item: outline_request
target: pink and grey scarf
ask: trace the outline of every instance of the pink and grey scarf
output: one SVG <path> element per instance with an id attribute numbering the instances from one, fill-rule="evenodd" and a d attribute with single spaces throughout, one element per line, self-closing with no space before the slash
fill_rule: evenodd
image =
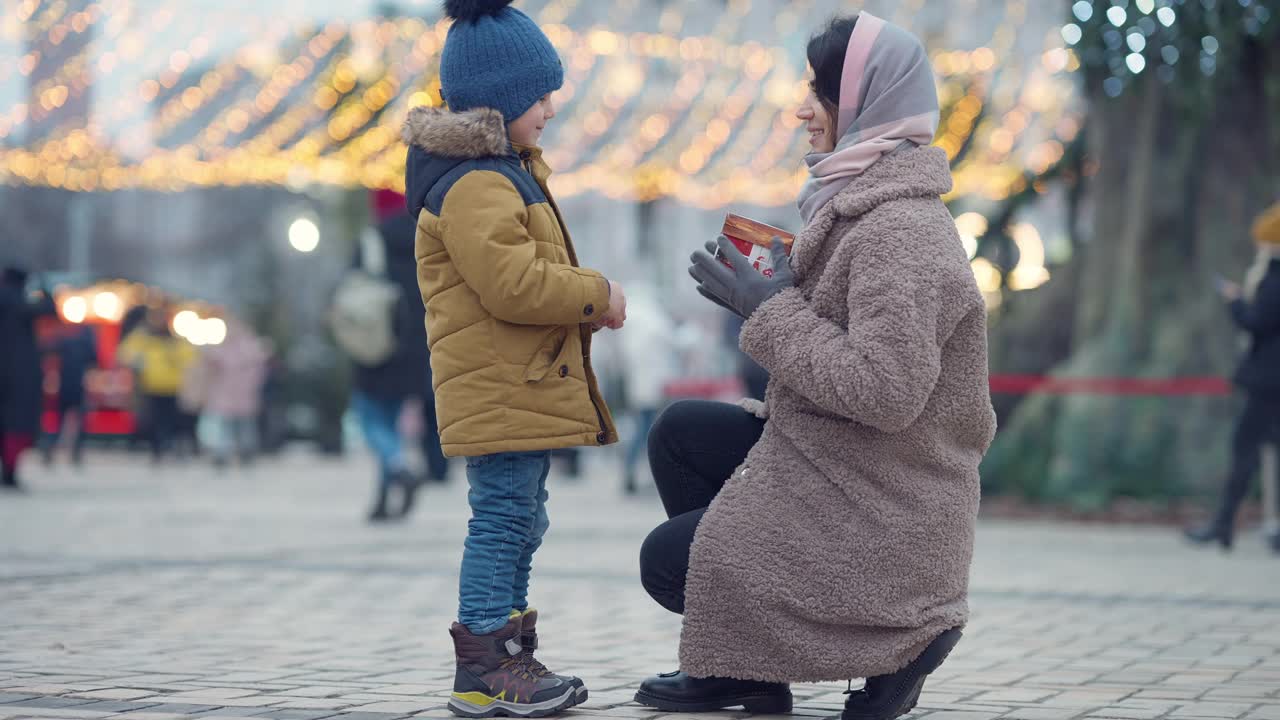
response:
<path id="1" fill-rule="evenodd" d="M 804 223 L 808 224 L 820 209 L 860 174 L 905 142 L 926 145 L 932 142 L 939 122 L 939 108 L 934 77 L 928 56 L 921 42 L 908 32 L 866 12 L 861 12 L 848 45 L 842 74 L 836 135 L 839 139 L 835 151 L 828 153 L 813 153 L 804 158 L 812 174 L 800 193 L 798 203 Z"/>

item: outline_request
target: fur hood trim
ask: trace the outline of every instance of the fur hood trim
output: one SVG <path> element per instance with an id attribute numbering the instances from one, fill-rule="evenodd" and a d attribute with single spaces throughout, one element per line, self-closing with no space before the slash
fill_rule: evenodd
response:
<path id="1" fill-rule="evenodd" d="M 505 123 L 500 112 L 487 108 L 479 108 L 463 112 L 453 112 L 443 108 L 418 107 L 411 110 L 402 128 L 402 138 L 407 145 L 415 146 L 433 155 L 469 159 L 507 155 L 510 146 Z"/>

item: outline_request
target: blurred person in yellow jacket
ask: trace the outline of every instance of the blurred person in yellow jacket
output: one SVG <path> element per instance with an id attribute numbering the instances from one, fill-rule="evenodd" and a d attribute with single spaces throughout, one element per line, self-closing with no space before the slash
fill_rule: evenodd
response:
<path id="1" fill-rule="evenodd" d="M 178 397 L 188 368 L 198 360 L 198 354 L 191 344 L 171 332 L 168 321 L 169 314 L 166 309 L 154 308 L 148 312 L 146 324 L 132 331 L 120 345 L 117 352 L 121 363 L 134 369 L 143 401 L 143 413 L 147 436 L 155 461 L 159 461 L 171 449 L 175 430 L 179 423 Z"/>

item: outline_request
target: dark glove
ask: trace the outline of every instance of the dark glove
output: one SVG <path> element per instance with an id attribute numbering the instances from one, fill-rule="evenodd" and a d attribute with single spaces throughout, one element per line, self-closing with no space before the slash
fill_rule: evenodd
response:
<path id="1" fill-rule="evenodd" d="M 696 289 L 702 296 L 739 317 L 743 317 L 735 310 L 723 299 L 712 293 L 700 283 L 699 283 Z M 719 257 L 720 251 L 716 241 L 707 241 L 704 246 L 707 253 L 715 257 Z M 690 273 L 697 281 L 698 277 L 694 272 L 695 265 L 691 265 L 689 269 Z"/>
<path id="2" fill-rule="evenodd" d="M 713 294 L 701 285 L 698 285 L 696 289 L 702 296 L 739 317 L 742 317 L 733 308 L 728 305 L 726 301 Z"/>
<path id="3" fill-rule="evenodd" d="M 794 285 L 794 278 L 784 244 L 780 238 L 775 237 L 771 245 L 771 251 L 774 268 L 773 276 L 769 279 L 753 268 L 748 258 L 744 255 L 724 236 L 720 236 L 716 244 L 708 243 L 705 251 L 696 251 L 691 258 L 690 274 L 699 284 L 698 289 L 700 293 L 744 318 L 749 318 L 760 305 L 781 291 Z M 715 258 L 718 253 L 731 263 L 732 269 L 725 266 Z"/>

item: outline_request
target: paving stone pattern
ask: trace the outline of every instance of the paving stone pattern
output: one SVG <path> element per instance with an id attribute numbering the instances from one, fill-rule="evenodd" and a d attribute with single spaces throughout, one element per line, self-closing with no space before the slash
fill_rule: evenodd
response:
<path id="1" fill-rule="evenodd" d="M 0 496 L 0 720 L 35 718 L 358 720 L 450 717 L 445 707 L 453 678 L 448 628 L 456 608 L 456 573 L 467 514 L 459 466 L 452 485 L 427 489 L 411 522 L 374 528 L 362 522 L 371 483 L 367 458 L 325 462 L 299 453 L 222 475 L 202 466 L 151 468 L 144 460 L 98 453 L 84 472 L 28 465 L 29 494 Z M 1186 547 L 1167 529 L 982 522 L 972 580 L 972 621 L 960 646 L 927 686 L 913 718 L 936 720 L 1280 720 L 1280 560 L 1247 531 L 1232 555 Z M 637 547 L 663 514 L 653 493 L 625 499 L 612 455 L 590 455 L 584 480 L 551 477 L 552 528 L 535 564 L 533 598 L 542 613 L 542 660 L 585 678 L 591 700 L 566 715 L 576 719 L 655 720 L 665 714 L 632 703 L 634 688 L 646 675 L 675 668 L 679 621 L 646 597 L 637 579 Z M 797 716 L 827 719 L 841 712 L 844 684 L 795 685 Z M 744 719 L 745 712 L 703 714 L 709 720 Z"/>

